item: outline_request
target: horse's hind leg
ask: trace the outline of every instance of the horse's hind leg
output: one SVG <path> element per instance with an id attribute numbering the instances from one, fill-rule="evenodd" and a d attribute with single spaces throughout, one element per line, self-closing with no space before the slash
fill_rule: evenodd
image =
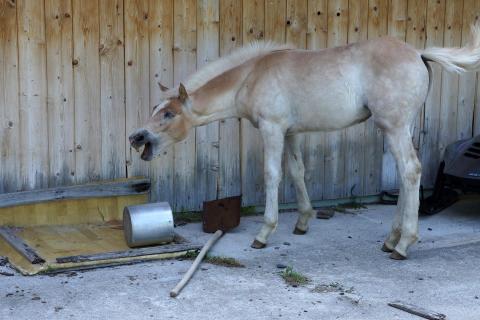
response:
<path id="1" fill-rule="evenodd" d="M 294 135 L 286 137 L 287 165 L 290 175 L 294 183 L 298 206 L 299 216 L 293 233 L 296 234 L 301 235 L 306 233 L 308 229 L 308 223 L 309 219 L 315 216 L 316 212 L 313 210 L 307 191 L 304 178 L 305 170 L 302 156 L 300 142 L 301 144 L 301 137 L 297 135 Z"/>
<path id="2" fill-rule="evenodd" d="M 416 242 L 418 238 L 418 219 L 419 197 L 419 189 L 421 173 L 421 165 L 416 154 L 408 126 L 385 130 L 385 135 L 397 164 L 397 168 L 401 183 L 400 190 L 401 197 L 399 200 L 397 217 L 395 219 L 392 229 L 392 233 L 386 241 L 386 246 L 395 246 L 390 258 L 397 259 L 405 259 L 407 255 L 407 250 L 410 245 Z M 398 240 L 398 231 L 400 231 L 400 237 Z"/>

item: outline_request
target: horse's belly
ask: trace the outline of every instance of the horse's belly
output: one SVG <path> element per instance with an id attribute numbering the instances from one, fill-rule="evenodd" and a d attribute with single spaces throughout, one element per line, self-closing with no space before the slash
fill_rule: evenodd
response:
<path id="1" fill-rule="evenodd" d="M 296 121 L 291 130 L 296 132 L 315 131 L 330 131 L 342 129 L 363 121 L 367 119 L 371 116 L 371 112 L 364 104 L 360 96 L 343 92 L 343 94 L 334 95 L 330 97 L 324 95 L 322 98 L 295 106 Z"/>

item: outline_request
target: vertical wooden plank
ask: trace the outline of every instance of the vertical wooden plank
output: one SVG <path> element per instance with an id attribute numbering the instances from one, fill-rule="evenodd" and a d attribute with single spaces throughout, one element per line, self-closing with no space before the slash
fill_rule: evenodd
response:
<path id="1" fill-rule="evenodd" d="M 286 42 L 286 27 L 288 27 L 287 22 L 287 0 L 265 0 L 265 41 L 271 41 L 282 44 Z M 283 177 L 279 187 L 279 203 L 286 203 L 285 196 L 286 188 L 285 190 L 285 185 L 290 185 L 289 178 L 286 165 L 286 156 L 284 153 L 282 166 L 283 172 Z M 291 21 L 288 22 L 290 25 Z M 288 189 L 290 192 L 290 187 Z"/>
<path id="2" fill-rule="evenodd" d="M 73 0 L 73 7 L 74 63 L 75 120 L 76 166 L 75 174 L 77 183 L 95 180 L 99 179 L 101 175 L 101 119 L 100 96 L 100 61 L 98 52 L 99 46 L 99 16 L 98 3 L 94 1 Z"/>
<path id="3" fill-rule="evenodd" d="M 263 156 L 263 143 L 258 130 L 254 128 L 248 120 L 242 119 L 241 124 L 241 161 L 242 185 L 243 205 L 254 205 L 263 203 L 265 198 L 264 191 Z M 265 10 L 264 1 L 258 0 L 243 0 L 243 39 L 244 45 L 255 40 L 262 40 L 264 37 L 264 8 Z"/>
<path id="4" fill-rule="evenodd" d="M 195 210 L 201 210 L 203 201 L 215 199 L 217 195 L 219 143 L 219 126 L 218 121 L 196 129 L 196 152 L 195 191 L 196 189 Z M 200 68 L 209 63 L 217 59 L 219 55 L 219 0 L 197 0 L 197 68 Z"/>
<path id="5" fill-rule="evenodd" d="M 438 144 L 438 129 L 440 118 L 440 105 L 441 101 L 440 97 L 441 89 L 441 77 L 442 71 L 440 66 L 435 63 L 430 63 L 432 70 L 431 88 L 425 104 L 424 131 L 421 143 L 422 181 L 422 185 L 426 187 L 432 187 L 434 183 L 440 159 L 440 154 Z M 426 47 L 442 47 L 443 43 L 445 14 L 445 0 L 429 0 L 427 7 L 427 19 L 426 32 L 427 36 L 426 43 Z"/>
<path id="6" fill-rule="evenodd" d="M 305 140 L 304 158 L 305 168 L 305 178 L 307 189 L 312 200 L 319 200 L 323 198 L 325 171 L 325 133 L 317 132 L 319 133 L 310 133 L 306 135 Z M 308 15 L 307 48 L 311 50 L 317 50 L 327 47 L 328 31 L 328 25 L 327 4 L 328 0 L 308 0 Z"/>
<path id="7" fill-rule="evenodd" d="M 265 40 L 272 41 L 278 43 L 285 43 L 286 39 L 286 30 L 285 28 L 287 20 L 287 0 L 265 0 Z"/>
<path id="8" fill-rule="evenodd" d="M 465 139 L 472 136 L 473 126 L 474 106 L 475 102 L 476 80 L 477 76 L 476 73 L 466 73 L 459 76 L 459 89 L 457 119 L 457 134 L 456 132 L 457 139 Z M 480 2 L 477 0 L 464 0 L 464 8 L 462 28 L 462 46 L 467 44 L 471 39 L 470 27 L 480 15 Z"/>
<path id="9" fill-rule="evenodd" d="M 72 58 L 73 54 L 73 29 L 71 0 L 45 0 L 45 18 L 47 41 L 47 82 L 48 86 L 47 95 L 49 148 L 49 165 L 50 169 L 49 186 L 55 186 L 72 184 L 74 180 L 75 163 L 74 128 L 74 103 Z"/>
<path id="10" fill-rule="evenodd" d="M 149 70 L 149 56 L 148 18 L 149 13 L 148 6 L 148 0 L 125 0 L 124 5 L 125 10 L 124 21 L 125 45 L 125 83 L 126 115 L 126 135 L 128 135 L 144 123 L 150 115 Z M 129 177 L 134 176 L 147 176 L 149 171 L 149 163 L 141 160 L 140 155 L 131 148 L 126 138 L 126 154 L 127 174 Z"/>
<path id="11" fill-rule="evenodd" d="M 407 9 L 408 4 L 407 0 L 389 0 L 388 27 L 388 35 L 396 38 L 401 41 L 406 41 L 406 34 L 408 14 Z M 382 179 L 381 188 L 384 190 L 390 190 L 396 188 L 398 179 L 397 175 L 396 164 L 385 140 L 383 147 L 382 168 L 381 174 Z"/>
<path id="12" fill-rule="evenodd" d="M 20 131 L 18 83 L 18 58 L 17 35 L 17 16 L 15 3 L 4 1 L 0 1 L 0 43 L 0 193 L 17 191 L 20 187 L 20 166 L 19 162 L 20 156 Z"/>
<path id="13" fill-rule="evenodd" d="M 20 153 L 22 185 L 24 189 L 40 188 L 47 187 L 49 174 L 48 157 L 48 136 L 47 125 L 48 119 L 46 99 L 47 93 L 46 70 L 46 52 L 44 0 L 32 1 L 21 0 L 17 2 L 18 10 L 17 14 L 18 18 L 19 76 L 20 110 Z"/>
<path id="14" fill-rule="evenodd" d="M 123 20 L 124 16 L 123 0 L 103 0 L 99 2 L 100 32 L 100 45 L 99 47 L 101 80 L 100 78 L 101 110 L 101 171 L 102 179 L 112 179 L 126 176 L 125 165 L 125 138 L 126 134 L 125 129 L 125 112 L 124 46 L 123 42 L 124 38 Z"/>
<path id="15" fill-rule="evenodd" d="M 364 190 L 364 155 L 366 144 L 373 143 L 365 138 L 366 131 L 365 123 L 361 123 L 346 129 L 345 140 L 346 147 L 345 160 L 345 194 L 348 196 L 354 196 L 362 195 Z M 353 43 L 365 40 L 367 39 L 368 23 L 368 0 L 359 0 L 357 1 L 350 1 L 348 12 L 349 16 L 348 35 L 348 43 Z"/>
<path id="16" fill-rule="evenodd" d="M 426 15 L 427 1 L 423 0 L 408 0 L 408 10 L 407 8 L 408 16 L 407 23 L 406 42 L 418 49 L 422 49 L 425 47 L 426 33 Z M 424 107 L 422 107 L 414 122 L 413 131 L 413 140 L 415 148 L 419 151 L 420 135 L 422 134 L 423 128 Z"/>
<path id="17" fill-rule="evenodd" d="M 287 16 L 286 25 L 286 42 L 297 47 L 295 48 L 305 49 L 307 45 L 308 14 L 308 4 L 306 0 L 287 0 L 287 7 L 286 12 Z M 283 197 L 280 197 L 281 201 L 286 203 L 295 202 L 295 190 L 293 182 L 289 174 L 284 170 L 283 188 L 283 192 L 279 194 L 283 193 Z M 303 135 L 303 144 L 302 149 L 305 149 L 305 135 Z M 279 30 L 283 32 L 283 29 Z"/>
<path id="18" fill-rule="evenodd" d="M 442 156 L 448 144 L 456 140 L 457 110 L 458 88 L 458 75 L 442 70 L 442 85 L 440 111 L 440 118 L 438 139 L 439 151 Z M 462 24 L 463 14 L 463 1 L 451 0 L 446 0 L 445 26 L 444 35 L 444 47 L 457 47 L 461 45 Z"/>
<path id="19" fill-rule="evenodd" d="M 150 0 L 149 4 L 150 18 L 149 16 L 150 70 L 149 80 L 150 90 L 150 106 L 154 106 L 161 102 L 161 90 L 159 89 L 158 82 L 168 87 L 173 87 L 173 0 Z M 168 201 L 173 204 L 174 196 L 173 174 L 174 168 L 174 148 L 172 145 L 162 153 L 159 157 L 152 161 L 150 171 L 150 177 L 152 182 L 151 197 L 151 201 Z"/>
<path id="20" fill-rule="evenodd" d="M 240 195 L 241 191 L 240 151 L 240 119 L 227 119 L 220 121 L 219 127 L 219 169 L 218 198 Z M 237 0 L 220 0 L 220 56 L 226 55 L 242 44 L 242 2 Z"/>
<path id="21" fill-rule="evenodd" d="M 324 198 L 337 198 L 345 196 L 345 130 L 326 133 L 325 162 L 325 187 Z M 327 41 L 328 47 L 333 47 L 347 44 L 348 26 L 348 0 L 329 0 L 328 5 L 328 37 Z"/>
<path id="22" fill-rule="evenodd" d="M 364 187 L 363 194 L 368 195 L 377 194 L 381 191 L 382 187 L 381 181 L 382 177 L 383 146 L 384 144 L 382 132 L 375 124 L 372 117 L 365 122 L 365 141 L 364 160 L 363 164 L 364 168 L 363 178 L 364 182 Z M 373 39 L 379 37 L 386 36 L 388 28 L 388 0 L 370 0 L 368 6 L 368 38 Z M 393 159 L 391 161 L 394 176 L 396 172 Z M 396 19 L 406 19 L 406 9 L 401 17 Z M 400 5 L 397 0 L 396 6 Z"/>
<path id="23" fill-rule="evenodd" d="M 177 85 L 188 76 L 196 70 L 196 26 L 196 4 L 195 0 L 174 0 L 174 83 Z M 195 174 L 195 130 L 192 130 L 187 139 L 179 143 L 174 146 L 175 154 L 174 188 L 175 192 L 175 207 L 177 211 L 182 211 L 194 207 L 195 197 L 194 198 Z"/>

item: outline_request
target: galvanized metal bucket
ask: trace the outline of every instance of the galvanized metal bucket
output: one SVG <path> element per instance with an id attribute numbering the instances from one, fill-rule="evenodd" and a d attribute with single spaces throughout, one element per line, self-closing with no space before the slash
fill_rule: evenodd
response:
<path id="1" fill-rule="evenodd" d="M 125 239 L 129 247 L 135 247 L 159 244 L 163 243 L 172 242 L 174 238 L 174 224 L 172 211 L 170 205 L 166 202 L 159 202 L 125 207 L 123 214 L 123 222 Z"/>

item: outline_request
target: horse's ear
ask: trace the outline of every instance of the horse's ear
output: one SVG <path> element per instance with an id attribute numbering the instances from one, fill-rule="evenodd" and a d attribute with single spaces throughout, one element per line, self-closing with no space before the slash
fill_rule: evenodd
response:
<path id="1" fill-rule="evenodd" d="M 162 92 L 165 92 L 169 90 L 170 89 L 160 83 L 159 81 L 158 83 L 159 87 Z"/>
<path id="2" fill-rule="evenodd" d="M 179 88 L 179 98 L 181 102 L 185 102 L 188 98 L 188 94 L 186 90 L 186 89 L 182 83 L 180 83 Z"/>

